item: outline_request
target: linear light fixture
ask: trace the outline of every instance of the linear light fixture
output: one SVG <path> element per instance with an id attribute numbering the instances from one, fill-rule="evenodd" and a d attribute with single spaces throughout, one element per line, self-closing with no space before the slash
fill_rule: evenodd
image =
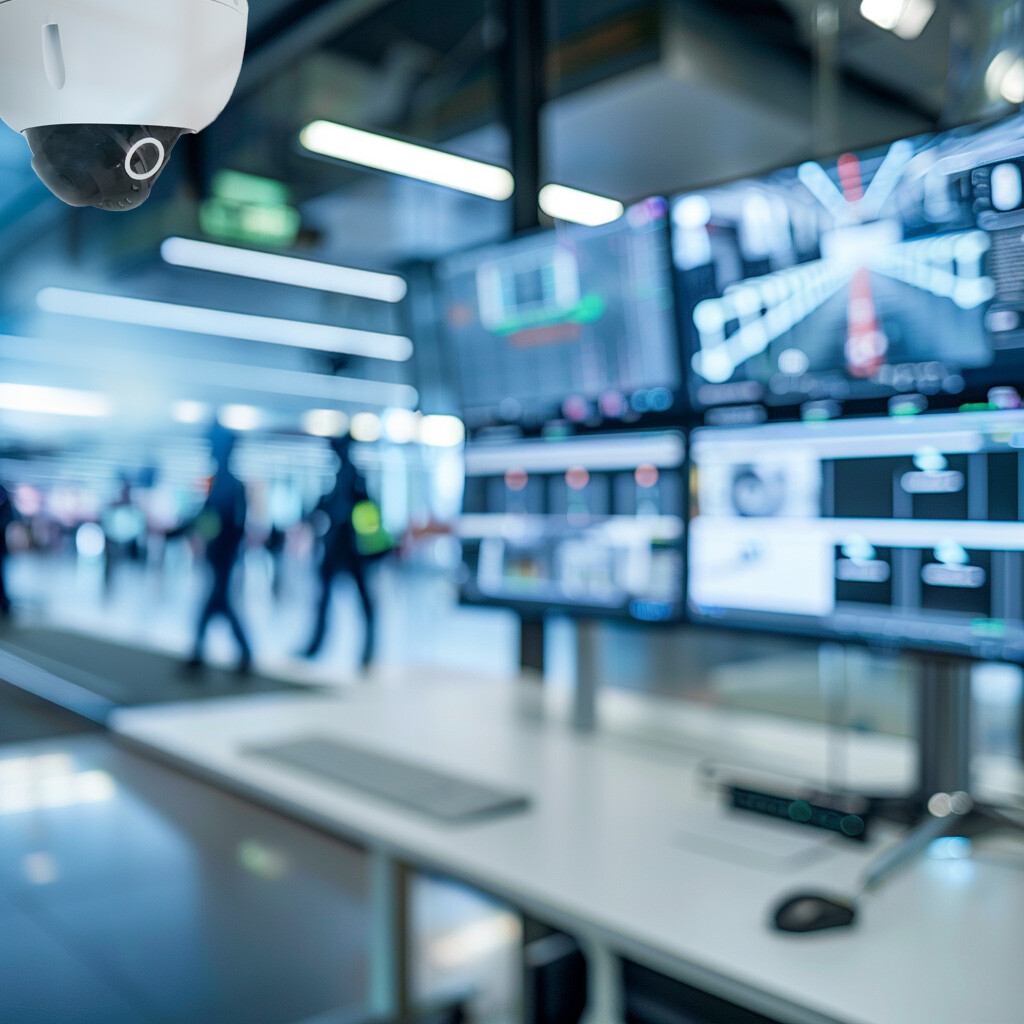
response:
<path id="1" fill-rule="evenodd" d="M 350 436 L 356 441 L 364 443 L 374 443 L 380 439 L 382 431 L 381 417 L 373 413 L 362 412 L 354 415 L 351 419 L 349 428 Z"/>
<path id="2" fill-rule="evenodd" d="M 0 409 L 19 412 L 94 418 L 101 418 L 111 415 L 111 406 L 109 400 L 101 394 L 79 390 L 13 383 L 0 383 Z"/>
<path id="3" fill-rule="evenodd" d="M 300 142 L 308 151 L 335 159 L 431 183 L 497 201 L 504 201 L 511 197 L 514 189 L 514 178 L 507 169 L 435 149 L 407 142 L 324 120 L 317 120 L 306 126 L 300 133 Z"/>
<path id="4" fill-rule="evenodd" d="M 183 424 L 192 425 L 201 424 L 210 418 L 211 414 L 210 406 L 203 402 L 185 399 L 174 402 L 172 409 L 172 416 L 175 421 Z"/>
<path id="5" fill-rule="evenodd" d="M 415 412 L 407 409 L 390 409 L 385 412 L 381 419 L 383 435 L 387 440 L 395 444 L 408 444 L 417 438 L 420 419 Z"/>
<path id="6" fill-rule="evenodd" d="M 217 412 L 217 420 L 224 427 L 232 431 L 245 432 L 257 430 L 263 425 L 265 418 L 263 411 L 255 406 L 243 404 L 229 404 L 219 408 Z"/>
<path id="7" fill-rule="evenodd" d="M 171 265 L 376 300 L 391 303 L 400 302 L 407 294 L 407 282 L 398 275 L 333 265 L 322 262 L 180 237 L 169 237 L 161 244 L 161 254 L 164 261 Z"/>
<path id="8" fill-rule="evenodd" d="M 308 434 L 319 437 L 335 437 L 343 435 L 347 431 L 349 424 L 349 418 L 347 414 L 338 409 L 309 409 L 303 415 L 301 421 L 303 430 Z"/>
<path id="9" fill-rule="evenodd" d="M 342 376 L 229 362 L 160 355 L 146 356 L 146 364 L 153 374 L 182 385 L 197 385 L 204 388 L 246 391 L 307 399 L 321 403 L 341 403 L 358 406 L 416 408 L 420 399 L 416 388 L 406 384 L 359 377 Z M 118 349 L 85 349 L 71 342 L 0 335 L 0 359 L 52 366 L 95 368 L 102 359 L 117 360 L 123 356 Z"/>
<path id="10" fill-rule="evenodd" d="M 515 184 L 513 176 L 507 169 L 425 146 L 418 145 L 328 121 L 318 120 L 306 126 L 300 134 L 300 143 L 309 151 L 335 159 L 435 184 L 497 201 L 507 200 L 514 192 Z M 618 201 L 557 184 L 549 184 L 542 189 L 538 197 L 540 208 L 552 218 L 592 226 L 613 222 L 624 213 L 624 207 Z"/>
<path id="11" fill-rule="evenodd" d="M 1024 57 L 1018 56 L 1013 50 L 1003 50 L 994 57 L 985 74 L 985 87 L 990 100 L 996 101 L 1001 98 L 1012 104 L 1019 104 L 1024 101 Z"/>
<path id="12" fill-rule="evenodd" d="M 554 219 L 572 222 L 588 226 L 598 226 L 616 221 L 624 212 L 624 205 L 616 200 L 557 184 L 548 184 L 541 189 L 538 199 L 541 210 Z"/>
<path id="13" fill-rule="evenodd" d="M 457 447 L 465 441 L 465 427 L 463 421 L 456 417 L 447 415 L 430 415 L 423 417 L 419 427 L 419 438 L 422 444 L 434 447 Z"/>
<path id="14" fill-rule="evenodd" d="M 936 0 L 861 0 L 860 13 L 865 19 L 905 40 L 912 40 L 920 36 L 936 10 Z"/>
<path id="15" fill-rule="evenodd" d="M 178 360 L 178 364 L 188 364 L 181 367 L 180 378 L 183 382 L 213 388 L 218 387 L 361 406 L 385 407 L 394 406 L 415 408 L 420 398 L 416 388 L 405 384 L 351 377 L 345 377 L 232 363 Z"/>
<path id="16" fill-rule="evenodd" d="M 165 302 L 49 287 L 38 292 L 37 305 L 45 312 L 200 334 L 222 336 L 286 346 L 400 362 L 406 361 L 412 356 L 413 346 L 409 338 L 395 335 Z"/>

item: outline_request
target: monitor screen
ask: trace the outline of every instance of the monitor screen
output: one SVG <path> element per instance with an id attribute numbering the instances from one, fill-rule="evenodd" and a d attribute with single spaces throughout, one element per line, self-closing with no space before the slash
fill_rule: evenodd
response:
<path id="1" fill-rule="evenodd" d="M 499 605 L 532 611 L 559 610 L 586 616 L 612 616 L 644 621 L 678 620 L 684 606 L 685 442 L 676 431 L 580 437 L 555 441 L 537 440 L 512 443 L 480 443 L 467 447 L 464 510 L 457 529 L 463 543 L 463 597 L 467 602 Z"/>
<path id="2" fill-rule="evenodd" d="M 1024 660 L 1024 444 L 1024 412 L 1007 411 L 704 428 L 692 432 L 688 604 L 698 620 L 885 643 L 913 649 L 933 649 L 1017 661 Z"/>
<path id="3" fill-rule="evenodd" d="M 470 429 L 503 422 L 536 426 L 558 419 L 589 426 L 634 422 L 646 413 L 667 413 L 683 387 L 675 319 L 666 201 L 653 199 L 629 208 L 619 220 L 601 227 L 572 227 L 541 233 L 446 259 L 437 269 L 443 323 L 455 365 L 463 415 Z"/>
<path id="4" fill-rule="evenodd" d="M 1018 117 L 995 124 L 923 136 L 829 161 L 813 162 L 675 198 L 672 209 L 681 331 L 690 368 L 690 398 L 699 408 L 731 403 L 761 402 L 772 405 L 797 405 L 807 401 L 881 398 L 911 391 L 929 397 L 929 404 L 958 404 L 954 397 L 1017 381 L 1024 363 L 1024 120 Z"/>

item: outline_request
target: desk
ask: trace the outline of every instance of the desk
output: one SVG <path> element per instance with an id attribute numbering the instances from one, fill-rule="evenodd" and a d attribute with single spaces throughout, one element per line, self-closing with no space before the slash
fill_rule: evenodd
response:
<path id="1" fill-rule="evenodd" d="M 920 860 L 865 903 L 856 928 L 811 936 L 785 936 L 766 928 L 767 914 L 779 896 L 797 888 L 848 892 L 877 847 L 796 831 L 770 821 L 732 821 L 698 782 L 696 757 L 624 742 L 605 735 L 577 736 L 560 725 L 522 714 L 520 690 L 513 684 L 409 680 L 409 685 L 355 688 L 340 697 L 270 696 L 116 712 L 111 726 L 125 741 L 270 807 L 405 864 L 438 871 L 506 900 L 526 913 L 579 937 L 586 948 L 623 956 L 789 1024 L 1014 1024 L 1024 1019 L 1024 851 L 983 852 L 971 863 Z M 532 794 L 530 811 L 466 827 L 448 827 L 243 754 L 243 746 L 311 734 L 333 737 Z"/>

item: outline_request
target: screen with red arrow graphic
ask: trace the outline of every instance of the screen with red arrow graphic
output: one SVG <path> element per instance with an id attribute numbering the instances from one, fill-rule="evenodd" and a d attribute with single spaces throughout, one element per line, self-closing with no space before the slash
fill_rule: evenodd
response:
<path id="1" fill-rule="evenodd" d="M 925 396 L 929 405 L 953 405 L 984 396 L 987 388 L 1024 383 L 1024 119 L 1018 116 L 995 124 L 906 139 L 869 151 L 802 165 L 676 197 L 672 205 L 673 241 L 682 334 L 689 361 L 691 399 L 699 408 L 742 403 L 794 406 L 816 400 L 847 401 L 913 393 Z"/>

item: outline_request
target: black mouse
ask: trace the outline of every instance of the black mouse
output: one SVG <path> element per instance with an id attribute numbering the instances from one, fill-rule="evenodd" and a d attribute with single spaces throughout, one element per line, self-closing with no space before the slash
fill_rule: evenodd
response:
<path id="1" fill-rule="evenodd" d="M 801 893 L 789 897 L 778 906 L 773 917 L 773 922 L 776 929 L 787 932 L 802 933 L 849 926 L 855 921 L 856 911 L 852 902 L 844 898 L 812 893 Z"/>

